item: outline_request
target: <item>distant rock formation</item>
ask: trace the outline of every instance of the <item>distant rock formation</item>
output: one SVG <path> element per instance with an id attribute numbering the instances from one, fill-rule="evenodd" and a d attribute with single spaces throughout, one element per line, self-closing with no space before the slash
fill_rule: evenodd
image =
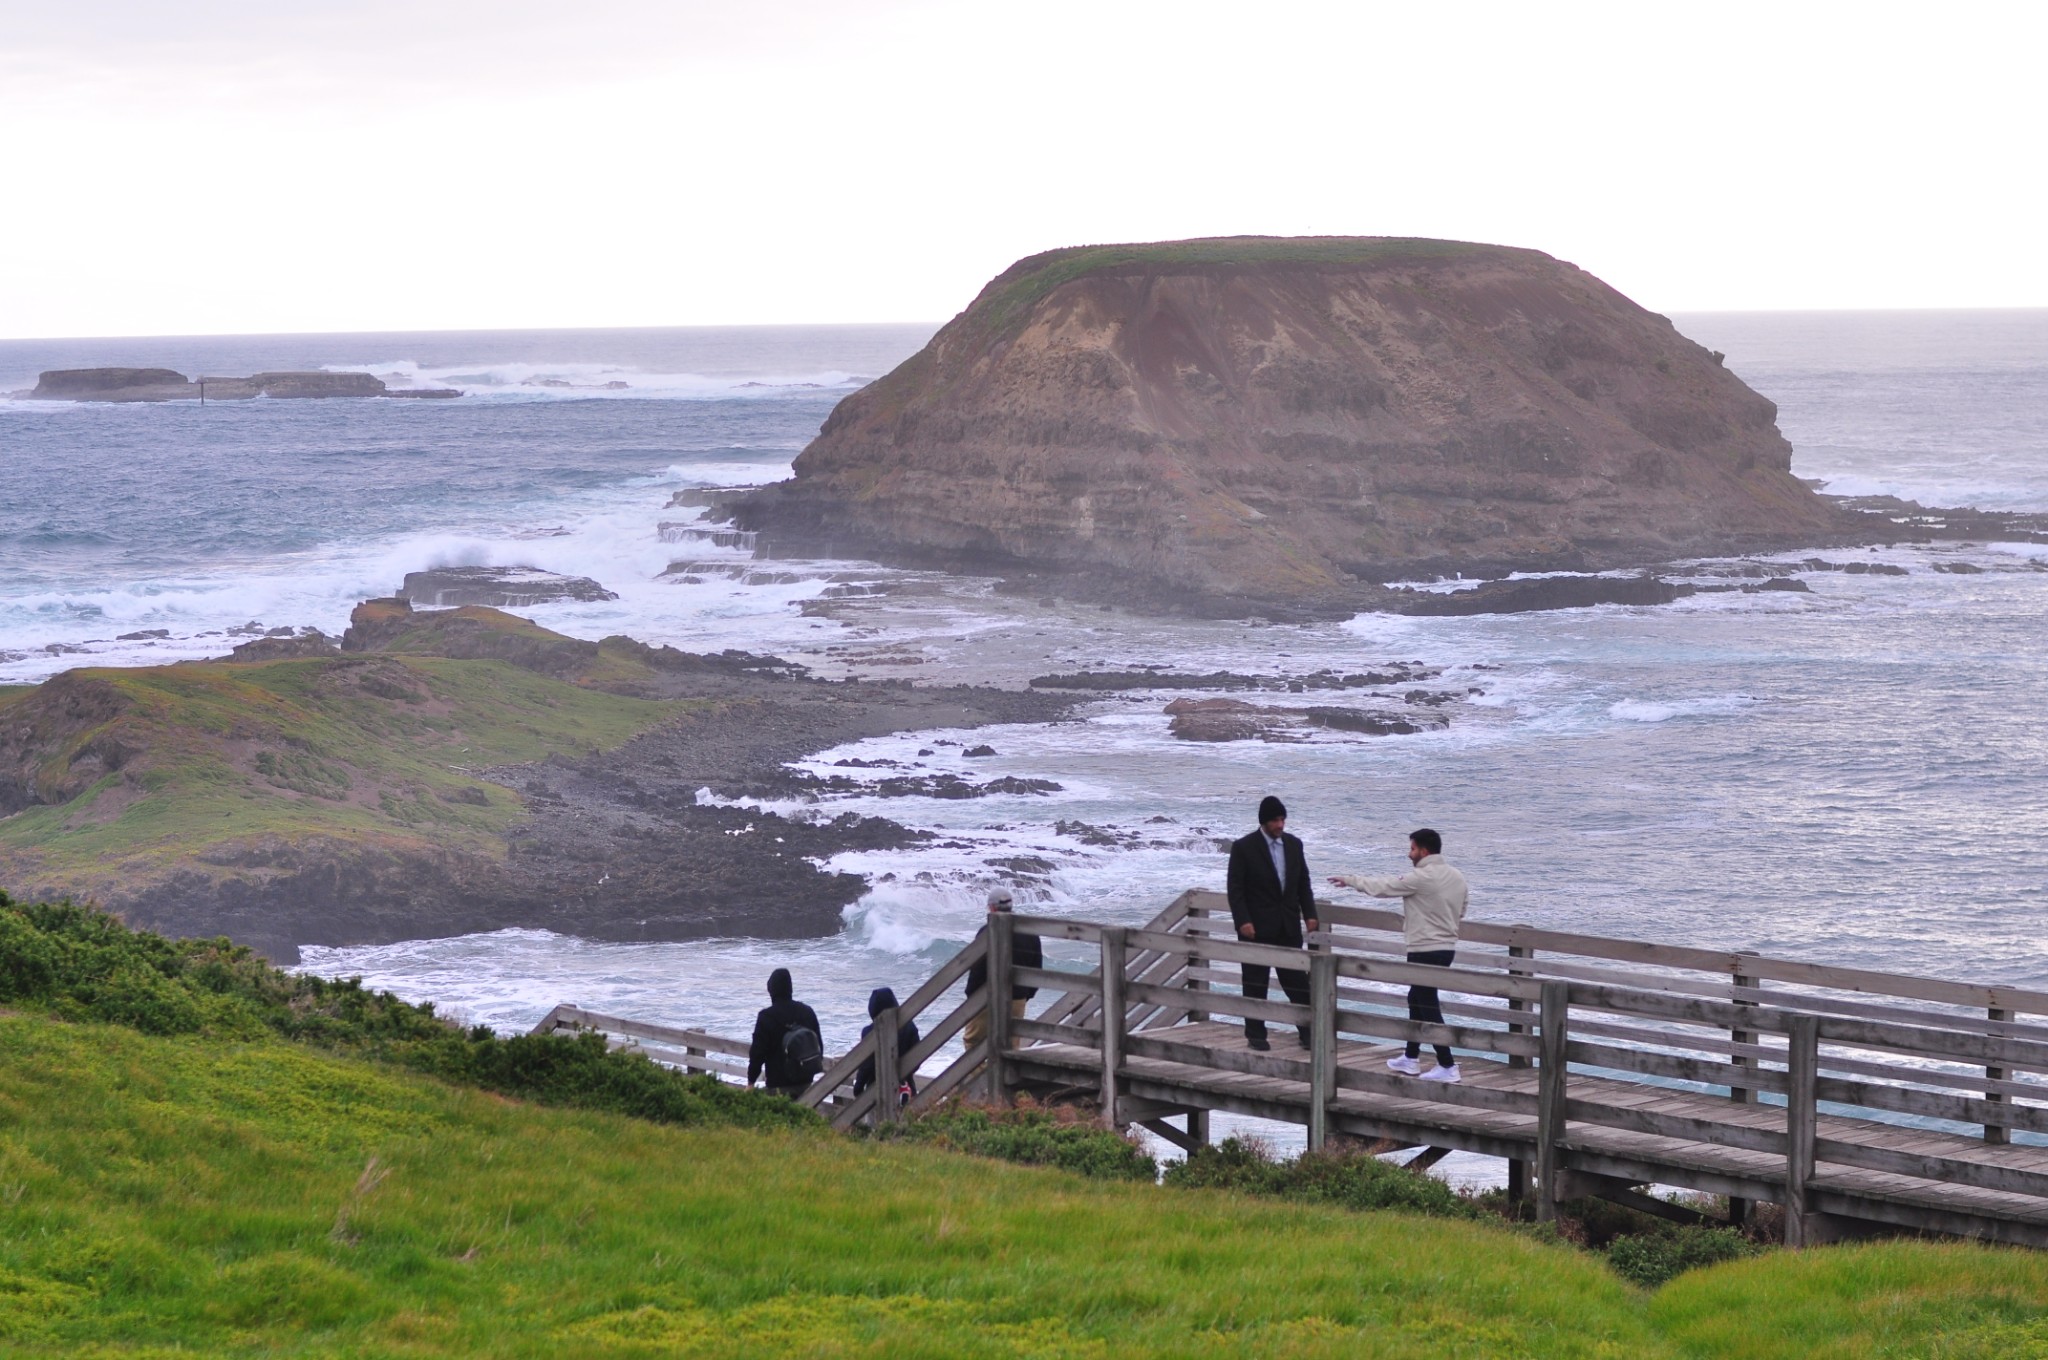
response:
<path id="1" fill-rule="evenodd" d="M 620 598 L 590 578 L 565 576 L 526 566 L 474 566 L 441 568 L 407 573 L 398 596 L 414 605 L 430 608 L 482 605 L 497 608 L 520 608 L 567 601 L 602 602 Z"/>
<path id="2" fill-rule="evenodd" d="M 1237 238 L 1054 251 L 1021 261 L 994 281 L 918 355 L 838 405 L 786 481 L 739 498 L 732 515 L 771 554 L 857 554 L 985 571 L 1063 573 L 1099 595 L 1223 608 L 1348 608 L 1380 599 L 1374 583 L 1434 573 L 1601 569 L 1687 554 L 1820 542 L 1842 528 L 1842 515 L 1794 477 L 1773 406 L 1670 325 L 1580 269 L 1532 250 L 1425 240 Z"/>
<path id="3" fill-rule="evenodd" d="M 22 395 L 35 400 L 146 402 L 181 400 L 248 400 L 258 396 L 285 399 L 364 397 L 451 398 L 463 395 L 456 389 L 393 389 L 371 374 L 318 371 L 261 373 L 248 377 L 203 376 L 192 380 L 173 370 L 161 368 L 95 368 L 41 372 L 36 388 Z"/>

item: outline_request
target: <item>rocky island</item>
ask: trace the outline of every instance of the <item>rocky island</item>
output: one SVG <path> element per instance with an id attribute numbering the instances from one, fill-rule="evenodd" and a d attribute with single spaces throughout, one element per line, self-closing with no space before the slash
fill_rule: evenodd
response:
<path id="1" fill-rule="evenodd" d="M 30 400 L 113 402 L 154 402 L 184 400 L 247 400 L 261 397 L 288 399 L 363 397 L 451 398 L 463 395 L 456 389 L 391 388 L 370 373 L 315 371 L 267 372 L 245 377 L 202 377 L 193 379 L 168 368 L 95 368 L 43 371 L 35 388 L 17 395 Z"/>
<path id="2" fill-rule="evenodd" d="M 1220 611 L 1338 612 L 1390 604 L 1381 582 L 1434 574 L 1615 568 L 1691 553 L 1726 553 L 1811 543 L 1845 533 L 1848 516 L 1794 476 L 1774 406 L 1672 326 L 1584 271 L 1537 251 L 1442 241 L 1375 238 L 1234 238 L 1051 251 L 1012 265 L 910 361 L 840 403 L 785 481 L 734 501 L 726 511 L 771 554 L 847 554 L 1005 574 L 1046 574 L 1101 598 Z"/>

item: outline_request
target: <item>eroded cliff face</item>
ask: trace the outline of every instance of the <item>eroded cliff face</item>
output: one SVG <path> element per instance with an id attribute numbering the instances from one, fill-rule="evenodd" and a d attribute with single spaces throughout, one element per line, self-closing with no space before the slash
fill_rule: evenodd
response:
<path id="1" fill-rule="evenodd" d="M 855 552 L 989 569 L 1020 566 L 1123 582 L 1164 598 L 1341 605 L 1370 594 L 1367 583 L 1431 571 L 1587 567 L 1814 540 L 1836 526 L 1836 513 L 1793 476 L 1774 407 L 1671 326 L 1583 271 L 1534 251 L 1427 241 L 1250 238 L 1059 251 L 1022 261 L 996 280 L 919 355 L 839 405 L 786 481 L 739 502 L 736 516 L 775 552 Z"/>

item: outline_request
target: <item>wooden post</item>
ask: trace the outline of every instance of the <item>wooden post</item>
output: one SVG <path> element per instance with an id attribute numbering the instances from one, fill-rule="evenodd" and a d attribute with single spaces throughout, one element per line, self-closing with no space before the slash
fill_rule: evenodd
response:
<path id="1" fill-rule="evenodd" d="M 1325 950 L 1310 955 L 1311 1029 L 1311 1087 L 1307 1146 L 1310 1151 L 1320 1151 L 1328 1141 L 1329 1108 L 1335 1087 L 1335 956 Z"/>
<path id="2" fill-rule="evenodd" d="M 1101 930 L 1100 940 L 1102 992 L 1101 1035 L 1100 1119 L 1110 1128 L 1122 1127 L 1118 1111 L 1121 1094 L 1120 1083 L 1126 1019 L 1125 986 L 1127 948 L 1125 928 L 1104 926 Z"/>
<path id="3" fill-rule="evenodd" d="M 1509 1159 L 1507 1167 L 1507 1194 L 1511 1203 L 1519 1203 L 1526 1193 L 1527 1169 L 1526 1163 L 1519 1159 Z M 1508 951 L 1510 961 L 1507 972 L 1512 977 L 1533 976 L 1533 970 L 1517 967 L 1513 961 L 1533 959 L 1535 952 L 1533 948 L 1519 945 L 1510 945 Z M 1507 1066 L 1511 1069 L 1524 1069 L 1530 1065 L 1527 1056 L 1515 1054 L 1508 1057 Z M 1520 1013 L 1528 1011 L 1528 1003 L 1512 996 L 1507 1003 L 1510 1012 Z M 1510 1019 L 1507 1029 L 1510 1034 L 1525 1034 L 1529 1032 L 1529 1026 Z"/>
<path id="4" fill-rule="evenodd" d="M 1728 1200 L 1728 1220 L 1731 1225 L 1741 1225 L 1747 1221 L 1750 1205 L 1746 1199 L 1731 1196 Z M 1731 1083 L 1730 1093 L 1732 1101 L 1745 1104 L 1757 1102 L 1757 1091 L 1753 1088 Z M 1732 984 L 1738 988 L 1753 988 L 1760 985 L 1760 979 L 1742 972 L 1740 964 L 1736 964 L 1731 974 Z M 1755 1044 L 1757 1036 L 1755 1032 L 1737 1027 L 1730 1030 L 1731 1041 L 1734 1045 Z M 1747 1055 L 1733 1054 L 1730 1059 L 1737 1068 L 1753 1068 L 1756 1061 Z M 1757 1003 L 1736 997 L 1736 1005 L 1754 1007 Z M 1757 950 L 1737 951 L 1739 956 L 1757 957 Z"/>
<path id="5" fill-rule="evenodd" d="M 1014 918 L 1010 912 L 996 911 L 988 915 L 987 1047 L 988 1099 L 993 1105 L 1009 1104 L 1006 1057 L 1010 1042 L 1010 1002 L 1013 985 L 1012 972 Z"/>
<path id="6" fill-rule="evenodd" d="M 874 1019 L 872 1032 L 875 1040 L 875 1123 L 878 1127 L 883 1124 L 899 1122 L 903 1114 L 897 1098 L 901 1082 L 900 1066 L 898 1009 L 890 1006 Z"/>
<path id="7" fill-rule="evenodd" d="M 1808 1013 L 1790 1016 L 1787 1055 L 1788 1085 L 1787 1112 L 1787 1183 L 1785 1203 L 1784 1239 L 1786 1247 L 1799 1248 L 1808 1245 L 1816 1229 L 1807 1204 L 1807 1187 L 1814 1168 L 1817 1115 L 1816 1099 L 1818 1018 Z"/>
<path id="8" fill-rule="evenodd" d="M 1540 1031 L 1536 1175 L 1536 1214 L 1538 1221 L 1550 1221 L 1556 1217 L 1556 1189 L 1560 1180 L 1561 1143 L 1566 1129 L 1566 1048 L 1569 1000 L 1568 985 L 1559 979 L 1541 983 L 1539 1019 Z"/>
<path id="9" fill-rule="evenodd" d="M 1190 1110 L 1186 1116 L 1187 1132 L 1190 1140 L 1196 1147 L 1207 1146 L 1210 1141 L 1210 1112 L 1206 1110 Z"/>
<path id="10" fill-rule="evenodd" d="M 1207 979 L 1188 975 L 1185 985 L 1189 992 L 1206 992 L 1209 988 Z M 1190 972 L 1206 966 L 1207 961 L 1197 953 L 1191 953 L 1186 956 L 1184 968 Z M 1206 1010 L 1196 1009 L 1191 1003 L 1187 1016 L 1187 1023 L 1205 1023 L 1210 1017 Z M 1188 914 L 1190 918 L 1207 916 L 1207 909 L 1191 907 Z M 1206 1113 L 1203 1120 L 1206 1127 Z"/>
<path id="11" fill-rule="evenodd" d="M 1983 1140 L 1988 1144 L 2005 1144 L 2009 1142 L 2009 1131 L 2003 1126 L 1987 1123 L 1983 1130 Z M 2002 1067 L 1986 1066 L 1985 1073 L 1988 1080 L 2004 1080 L 2009 1076 L 2008 1070 Z M 1992 1007 L 1987 1010 L 1988 1019 L 1994 1022 L 2012 1019 L 2011 1013 L 2003 1008 Z M 2005 1103 L 2007 1098 L 2004 1094 L 1986 1091 L 1985 1100 L 1990 1103 Z"/>

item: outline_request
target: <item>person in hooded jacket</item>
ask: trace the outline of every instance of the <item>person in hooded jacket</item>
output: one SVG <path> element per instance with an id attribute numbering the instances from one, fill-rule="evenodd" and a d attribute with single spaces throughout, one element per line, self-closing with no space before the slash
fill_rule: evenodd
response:
<path id="1" fill-rule="evenodd" d="M 820 1037 L 823 1033 L 815 1012 L 809 1005 L 794 1000 L 792 976 L 787 968 L 777 968 L 771 972 L 766 986 L 772 1003 L 758 1013 L 749 1053 L 747 1083 L 750 1087 L 763 1076 L 768 1092 L 794 1098 L 803 1094 L 814 1080 L 814 1074 L 791 1068 L 785 1049 L 785 1038 L 791 1028 L 802 1026 Z"/>
<path id="2" fill-rule="evenodd" d="M 868 1003 L 868 1013 L 872 1021 L 878 1019 L 885 1011 L 898 1007 L 898 999 L 891 988 L 885 986 L 872 990 Z M 920 1041 L 921 1035 L 913 1019 L 903 1019 L 898 1027 L 898 1059 Z M 876 1060 L 871 1054 L 857 1069 L 854 1082 L 854 1095 L 858 1096 L 874 1083 L 876 1076 Z M 904 1071 L 903 1079 L 913 1095 L 915 1091 L 914 1074 Z M 862 1027 L 861 1034 L 864 1039 L 873 1029 L 873 1023 Z"/>

